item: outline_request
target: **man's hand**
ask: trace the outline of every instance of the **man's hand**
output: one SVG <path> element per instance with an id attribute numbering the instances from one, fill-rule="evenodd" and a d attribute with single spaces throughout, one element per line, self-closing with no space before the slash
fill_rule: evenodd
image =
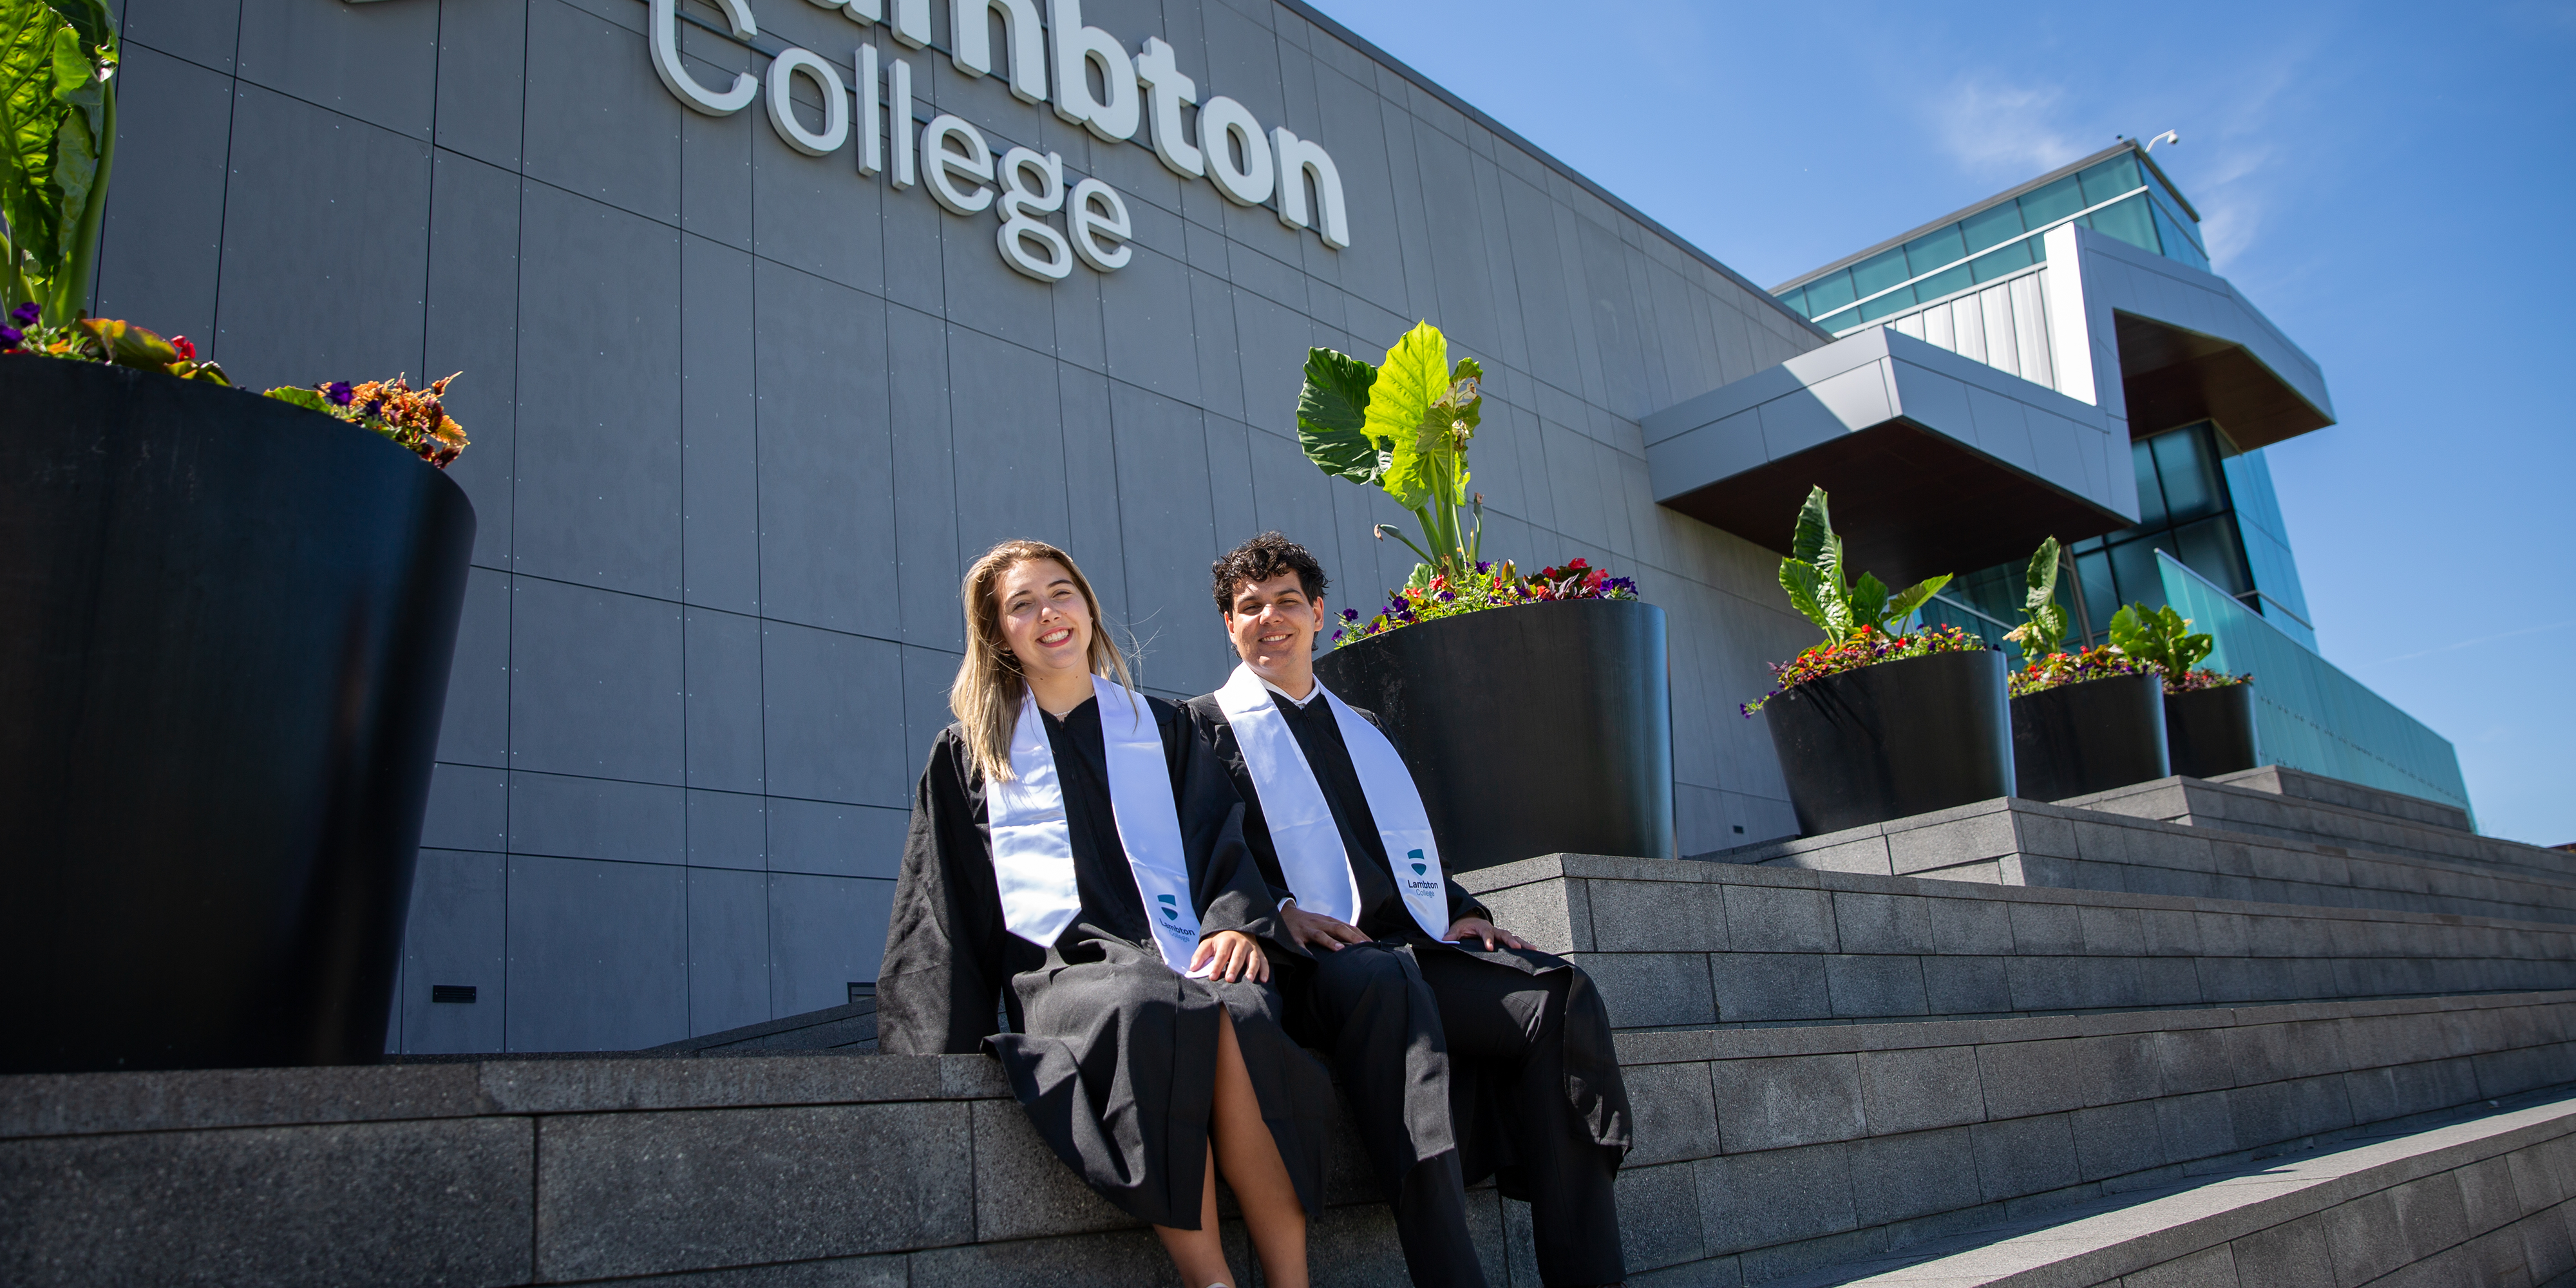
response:
<path id="1" fill-rule="evenodd" d="M 1369 942 L 1368 936 L 1350 924 L 1326 915 L 1308 912 L 1291 901 L 1280 909 L 1280 915 L 1292 942 L 1307 948 L 1337 952 L 1344 943 L 1355 944 Z"/>
<path id="2" fill-rule="evenodd" d="M 1484 918 L 1471 916 L 1459 919 L 1453 924 L 1445 938 L 1449 942 L 1463 943 L 1471 937 L 1481 939 L 1489 952 L 1500 946 L 1527 950 L 1532 946 L 1518 937 L 1500 929 Z"/>
<path id="3" fill-rule="evenodd" d="M 1213 961 L 1216 968 L 1207 978 L 1231 983 L 1248 979 L 1255 983 L 1267 982 L 1271 968 L 1254 938 L 1240 931 L 1224 930 L 1202 938 L 1191 960 L 1190 972 L 1195 973 Z"/>

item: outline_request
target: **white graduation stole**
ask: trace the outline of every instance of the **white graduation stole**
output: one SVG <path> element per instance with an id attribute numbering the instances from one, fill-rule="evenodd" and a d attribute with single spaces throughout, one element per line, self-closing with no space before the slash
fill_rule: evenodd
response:
<path id="1" fill-rule="evenodd" d="M 1173 970 L 1200 978 L 1215 969 L 1189 970 L 1201 936 L 1163 743 L 1156 721 L 1144 701 L 1109 678 L 1092 676 L 1103 732 L 1107 774 L 1117 830 L 1162 957 Z M 988 784 L 988 830 L 1005 925 L 1015 935 L 1048 948 L 1081 911 L 1061 779 L 1035 697 L 1027 695 L 1018 716 L 1010 747 L 1013 781 Z"/>
<path id="2" fill-rule="evenodd" d="M 1359 914 L 1356 857 L 1348 854 L 1316 776 L 1266 685 L 1247 665 L 1239 665 L 1216 696 L 1235 733 L 1291 893 L 1305 909 L 1354 924 Z M 1388 738 L 1318 681 L 1316 687 L 1333 714 L 1388 857 L 1402 899 L 1418 925 L 1435 940 L 1446 940 L 1449 924 L 1445 880 L 1425 808 L 1412 777 Z"/>

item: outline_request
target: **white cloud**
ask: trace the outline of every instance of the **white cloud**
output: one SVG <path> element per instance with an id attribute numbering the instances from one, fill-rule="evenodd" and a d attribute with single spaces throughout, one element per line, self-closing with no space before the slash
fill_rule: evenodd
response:
<path id="1" fill-rule="evenodd" d="M 2000 84 L 1978 79 L 1963 79 L 1948 89 L 1932 107 L 1941 143 L 1962 165 L 1977 173 L 2020 178 L 2061 166 L 2092 151 L 2065 130 L 2060 121 L 2064 90 L 2052 86 Z"/>

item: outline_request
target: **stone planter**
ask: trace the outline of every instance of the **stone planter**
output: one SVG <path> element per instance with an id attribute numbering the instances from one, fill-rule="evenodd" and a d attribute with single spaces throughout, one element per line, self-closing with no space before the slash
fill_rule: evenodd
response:
<path id="1" fill-rule="evenodd" d="M 2167 740 L 2161 676 L 2144 674 L 2110 677 L 2069 684 L 2010 699 L 2016 783 L 2015 794 L 2030 800 L 2053 801 L 2168 776 Z"/>
<path id="2" fill-rule="evenodd" d="M 2245 683 L 2164 696 L 2164 708 L 2171 773 L 2203 779 L 2257 767 L 2262 764 L 2254 716 L 2253 683 Z"/>
<path id="3" fill-rule="evenodd" d="M 14 355 L 0 358 L 0 762 L 0 959 L 13 986 L 10 1022 L 0 1028 L 0 1072 L 366 1063 L 380 1055 L 476 518 L 460 487 L 412 454 L 366 430 L 248 393 L 133 370 Z"/>
<path id="4" fill-rule="evenodd" d="M 1495 609 L 1414 625 L 1338 648 L 1317 659 L 1317 675 L 1350 704 L 1376 712 L 1414 774 L 1445 864 L 1455 873 L 1555 852 L 1674 857 L 1672 746 L 1665 612 L 1637 601 L 1575 600 Z"/>
<path id="5" fill-rule="evenodd" d="M 1803 683 L 1772 699 L 1762 707 L 1802 836 L 1814 836 L 2014 794 L 2014 755 L 2001 652 L 1981 650 L 1930 655 L 1875 665 Z"/>

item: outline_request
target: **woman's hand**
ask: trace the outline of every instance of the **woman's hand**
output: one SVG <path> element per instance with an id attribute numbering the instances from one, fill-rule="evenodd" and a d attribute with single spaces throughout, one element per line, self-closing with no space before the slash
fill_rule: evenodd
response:
<path id="1" fill-rule="evenodd" d="M 1280 908 L 1282 922 L 1292 942 L 1306 948 L 1338 951 L 1343 945 L 1369 942 L 1368 936 L 1350 924 L 1323 914 L 1308 912 L 1292 901 Z"/>
<path id="2" fill-rule="evenodd" d="M 1207 936 L 1201 940 L 1191 960 L 1190 973 L 1194 975 L 1212 962 L 1216 965 L 1206 978 L 1232 983 L 1247 980 L 1256 983 L 1267 982 L 1271 968 L 1254 938 L 1240 931 L 1224 930 Z"/>

